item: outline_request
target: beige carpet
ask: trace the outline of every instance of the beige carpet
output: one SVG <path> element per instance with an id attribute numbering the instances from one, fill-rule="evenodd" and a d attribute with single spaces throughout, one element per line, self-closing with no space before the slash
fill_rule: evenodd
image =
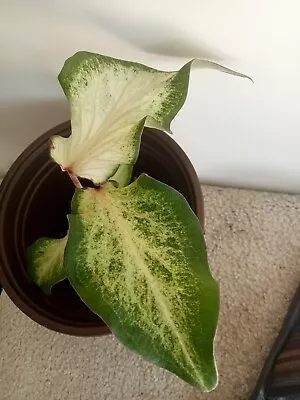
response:
<path id="1" fill-rule="evenodd" d="M 300 197 L 243 190 L 205 187 L 206 225 L 207 239 L 212 270 L 221 284 L 221 314 L 216 343 L 216 350 L 219 372 L 219 386 L 212 394 L 201 394 L 171 374 L 147 363 L 118 344 L 111 336 L 103 338 L 75 338 L 55 333 L 37 325 L 19 311 L 4 294 L 0 299 L 0 400 L 103 400 L 125 400 L 129 399 L 156 400 L 199 400 L 204 399 L 219 400 L 245 400 L 251 392 L 268 351 L 277 334 L 290 300 L 300 280 Z"/>

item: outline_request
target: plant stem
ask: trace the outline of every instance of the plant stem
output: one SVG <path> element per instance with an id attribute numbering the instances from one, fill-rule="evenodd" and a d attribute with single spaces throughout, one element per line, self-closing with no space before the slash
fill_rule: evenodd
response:
<path id="1" fill-rule="evenodd" d="M 71 179 L 76 188 L 82 189 L 81 188 L 83 187 L 80 182 L 78 178 L 76 177 L 78 176 L 73 175 L 68 171 L 67 171 L 69 176 Z"/>

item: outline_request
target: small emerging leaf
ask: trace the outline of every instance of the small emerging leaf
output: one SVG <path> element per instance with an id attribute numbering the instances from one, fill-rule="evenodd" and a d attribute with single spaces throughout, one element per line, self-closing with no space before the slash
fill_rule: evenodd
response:
<path id="1" fill-rule="evenodd" d="M 194 60 L 186 64 L 178 71 L 167 72 L 159 71 L 141 64 L 117 59 L 97 54 L 86 52 L 78 52 L 66 61 L 59 77 L 61 85 L 70 103 L 72 134 L 68 139 L 57 136 L 52 138 L 51 156 L 63 169 L 76 176 L 90 179 L 96 184 L 102 184 L 115 174 L 121 164 L 135 164 L 139 150 L 141 135 L 144 126 L 154 127 L 165 131 L 170 132 L 170 124 L 186 100 L 191 66 L 216 69 L 221 71 L 239 76 L 245 76 L 212 62 L 204 60 Z"/>
<path id="2" fill-rule="evenodd" d="M 68 236 L 61 239 L 43 238 L 39 239 L 32 245 L 28 249 L 28 271 L 29 275 L 36 285 L 40 287 L 46 294 L 50 294 L 52 286 L 66 278 L 66 271 L 64 265 L 64 252 L 68 237 Z"/>
<path id="3" fill-rule="evenodd" d="M 121 164 L 115 174 L 108 180 L 116 183 L 116 186 L 121 188 L 129 184 L 130 182 L 133 169 L 133 166 L 129 164 Z"/>
<path id="4" fill-rule="evenodd" d="M 170 187 L 146 175 L 141 175 L 135 182 L 121 189 L 116 189 L 111 183 L 98 190 L 76 190 L 72 203 L 72 213 L 69 217 L 69 238 L 65 253 L 65 261 L 68 277 L 73 286 L 84 302 L 105 321 L 121 342 L 150 361 L 169 370 L 196 387 L 208 392 L 216 386 L 217 380 L 213 350 L 213 344 L 217 323 L 219 303 L 219 293 L 217 284 L 210 273 L 203 234 L 199 221 L 182 195 Z"/>

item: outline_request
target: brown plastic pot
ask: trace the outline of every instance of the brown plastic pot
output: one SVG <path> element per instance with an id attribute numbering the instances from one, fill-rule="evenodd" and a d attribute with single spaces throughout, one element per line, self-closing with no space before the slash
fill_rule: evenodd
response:
<path id="1" fill-rule="evenodd" d="M 69 211 L 70 203 L 74 190 L 74 186 L 67 174 L 63 173 L 57 164 L 53 162 L 49 156 L 49 137 L 54 135 L 69 136 L 70 132 L 70 123 L 66 122 L 45 133 L 35 141 L 22 153 L 9 170 L 0 187 L 0 281 L 5 291 L 18 308 L 39 324 L 56 331 L 69 334 L 87 336 L 102 335 L 110 332 L 102 320 L 86 307 L 67 280 L 55 285 L 50 296 L 46 296 L 28 278 L 26 271 L 26 248 L 38 238 L 44 236 L 59 238 L 65 236 L 67 229 L 67 221 L 66 216 Z M 203 227 L 204 220 L 203 199 L 196 173 L 184 152 L 171 137 L 160 131 L 145 129 L 142 138 L 140 153 L 134 172 L 134 177 L 144 172 L 157 179 L 168 184 L 183 194 L 198 217 Z"/>

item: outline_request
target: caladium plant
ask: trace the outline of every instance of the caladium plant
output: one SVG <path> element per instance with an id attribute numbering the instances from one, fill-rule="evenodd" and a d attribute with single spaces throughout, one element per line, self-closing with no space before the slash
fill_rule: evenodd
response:
<path id="1" fill-rule="evenodd" d="M 209 269 L 203 232 L 198 220 L 183 196 L 171 187 L 145 174 L 132 181 L 132 169 L 137 159 L 144 126 L 157 128 L 170 133 L 170 123 L 183 105 L 187 95 L 191 67 L 211 68 L 239 76 L 246 76 L 209 61 L 193 60 L 186 64 L 178 71 L 166 72 L 153 69 L 144 65 L 87 52 L 79 52 L 66 61 L 58 78 L 69 102 L 71 110 L 71 135 L 67 138 L 56 136 L 51 139 L 50 153 L 54 161 L 58 163 L 63 171 L 69 174 L 76 187 L 68 220 L 70 229 L 63 239 L 41 238 L 28 248 L 28 271 L 33 281 L 46 293 L 50 295 L 52 286 L 67 278 L 87 306 L 102 318 L 121 342 L 150 361 L 172 372 L 190 384 L 204 391 L 211 391 L 217 383 L 213 344 L 217 325 L 219 302 L 219 288 Z M 86 178 L 94 182 L 94 188 L 82 187 L 80 178 Z"/>

